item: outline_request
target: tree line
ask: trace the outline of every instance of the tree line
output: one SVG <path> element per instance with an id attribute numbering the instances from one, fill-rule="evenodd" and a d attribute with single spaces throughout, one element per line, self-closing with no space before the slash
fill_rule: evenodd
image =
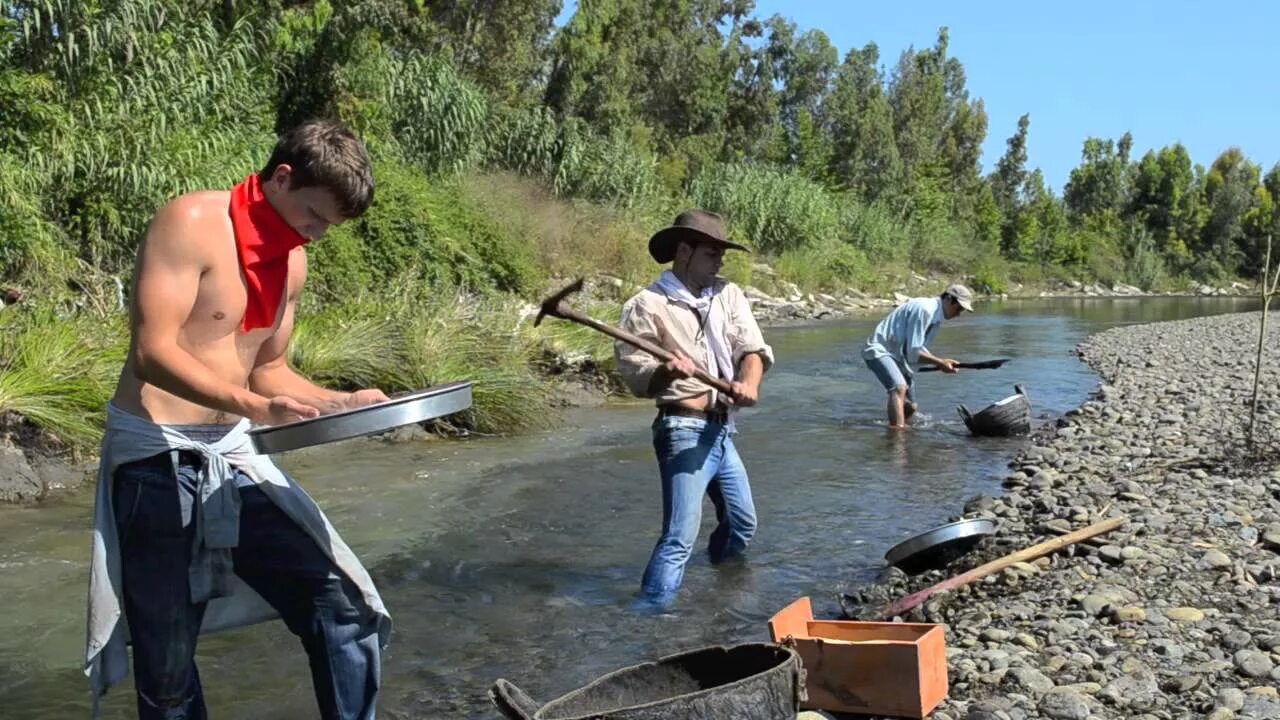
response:
<path id="1" fill-rule="evenodd" d="M 561 195 L 627 207 L 662 218 L 685 201 L 723 211 L 749 243 L 791 265 L 817 268 L 819 284 L 859 283 L 888 267 L 972 272 L 978 285 L 997 291 L 1010 276 L 1095 278 L 1151 288 L 1183 279 L 1209 281 L 1258 275 L 1266 236 L 1277 228 L 1280 163 L 1267 170 L 1230 147 L 1205 167 L 1175 143 L 1133 158 L 1133 137 L 1083 139 L 1080 160 L 1059 197 L 1027 161 L 1033 118 L 1020 117 L 1004 152 L 984 174 L 980 152 L 990 128 L 983 102 L 967 85 L 963 62 L 949 53 L 949 31 L 941 27 L 932 45 L 885 58 L 874 43 L 840 53 L 821 28 L 803 29 L 782 16 L 759 17 L 751 0 L 581 0 L 566 25 L 555 27 L 561 0 L 2 0 L 0 15 L 0 272 L 13 277 L 51 264 L 116 272 L 126 265 L 147 216 L 168 194 L 197 187 L 228 186 L 263 156 L 277 130 L 310 115 L 340 116 L 365 135 L 378 158 L 432 178 L 495 168 L 537 177 Z"/>

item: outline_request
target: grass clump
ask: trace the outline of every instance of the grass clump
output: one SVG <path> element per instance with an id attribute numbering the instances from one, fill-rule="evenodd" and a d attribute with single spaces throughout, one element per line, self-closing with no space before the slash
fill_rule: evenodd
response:
<path id="1" fill-rule="evenodd" d="M 112 393 L 125 355 L 123 318 L 55 317 L 50 309 L 20 313 L 11 309 L 0 315 L 0 415 L 15 414 L 43 433 L 46 440 L 63 449 L 82 450 L 99 443 L 103 432 L 106 405 Z"/>

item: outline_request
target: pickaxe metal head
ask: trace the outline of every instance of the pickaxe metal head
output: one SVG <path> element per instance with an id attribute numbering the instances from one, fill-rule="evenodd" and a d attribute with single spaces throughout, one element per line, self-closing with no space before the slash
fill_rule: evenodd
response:
<path id="1" fill-rule="evenodd" d="M 578 279 L 543 300 L 534 323 L 535 327 L 539 325 L 545 315 L 556 317 L 563 318 L 565 314 L 560 304 L 569 296 L 583 289 L 584 282 L 583 277 Z"/>

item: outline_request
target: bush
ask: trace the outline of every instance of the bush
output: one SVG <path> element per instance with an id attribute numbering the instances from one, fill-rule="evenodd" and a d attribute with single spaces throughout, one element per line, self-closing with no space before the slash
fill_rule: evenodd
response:
<path id="1" fill-rule="evenodd" d="M 860 249 L 836 240 L 784 252 L 777 260 L 776 269 L 780 276 L 805 290 L 812 291 L 866 286 L 874 280 L 874 271 L 866 256 Z"/>
<path id="2" fill-rule="evenodd" d="M 533 292 L 540 288 L 541 277 L 535 262 L 533 249 L 526 239 L 506 234 L 470 202 L 457 179 L 432 184 L 423 173 L 397 161 L 382 161 L 374 167 L 378 185 L 374 204 L 364 216 L 332 230 L 329 235 L 311 246 L 317 285 L 333 297 L 350 296 L 365 287 L 383 286 L 411 269 L 423 283 L 494 289 L 516 293 Z"/>
<path id="3" fill-rule="evenodd" d="M 921 267 L 949 274 L 955 274 L 967 271 L 972 265 L 980 250 L 968 242 L 969 236 L 963 229 L 945 222 L 937 221 L 926 226 L 912 229 L 915 234 L 915 240 L 912 246 L 911 262 L 914 267 Z"/>
<path id="4" fill-rule="evenodd" d="M 752 255 L 739 251 L 730 251 L 725 254 L 724 262 L 721 272 L 721 276 L 734 283 L 744 287 L 751 284 L 753 276 L 753 262 Z"/>
<path id="5" fill-rule="evenodd" d="M 377 313 L 378 305 L 346 302 L 298 314 L 289 349 L 289 362 L 318 384 L 338 390 L 351 391 L 371 386 L 392 390 L 408 389 L 411 385 L 406 372 L 403 345 L 403 331 L 391 315 Z"/>
<path id="6" fill-rule="evenodd" d="M 1150 291 L 1162 286 L 1168 278 L 1166 265 L 1162 257 L 1157 253 L 1147 250 L 1140 250 L 1128 263 L 1127 274 L 1129 281 L 1143 290 Z"/>
<path id="7" fill-rule="evenodd" d="M 722 214 L 733 230 L 757 251 L 776 255 L 812 244 L 836 240 L 842 237 L 840 205 L 836 196 L 818 184 L 797 175 L 758 165 L 743 165 L 715 164 L 704 170 L 694 181 L 689 192 L 696 206 Z"/>
<path id="8" fill-rule="evenodd" d="M 0 277 L 11 279 L 29 279 L 36 282 L 65 279 L 70 258 L 66 258 L 66 239 L 59 227 L 47 219 L 41 206 L 42 194 L 45 190 L 45 179 L 27 167 L 18 158 L 0 151 L 0 203 L 5 209 L 0 215 Z"/>
<path id="9" fill-rule="evenodd" d="M 997 256 L 989 259 L 977 266 L 972 279 L 973 289 L 978 292 L 994 295 L 1008 293 L 1008 282 L 1009 270 L 1007 262 Z"/>
<path id="10" fill-rule="evenodd" d="M 606 135 L 595 132 L 579 119 L 572 118 L 560 123 L 549 110 L 538 108 L 532 110 L 504 108 L 494 113 L 488 164 L 493 167 L 541 177 L 557 195 L 567 196 L 631 206 L 657 194 L 660 183 L 656 158 L 636 146 L 626 133 L 619 131 Z"/>
<path id="11" fill-rule="evenodd" d="M 534 180 L 505 173 L 466 177 L 460 191 L 488 220 L 500 235 L 520 239 L 531 248 L 534 262 L 546 276 L 560 279 L 579 276 L 590 277 L 605 273 L 621 279 L 626 287 L 649 283 L 657 268 L 647 252 L 646 238 L 664 222 L 653 220 L 637 211 L 611 206 L 568 201 L 555 197 L 546 186 Z"/>
<path id="12" fill-rule="evenodd" d="M 432 58 L 418 56 L 400 64 L 395 70 L 392 101 L 393 131 L 398 142 L 409 157 L 431 174 L 454 173 L 477 166 L 484 156 L 488 138 L 489 106 L 487 98 L 481 90 L 446 63 Z"/>
<path id="13" fill-rule="evenodd" d="M 877 263 L 901 261 L 909 257 L 912 246 L 911 232 L 907 224 L 899 220 L 889 208 L 882 204 L 864 204 L 850 198 L 843 204 L 841 221 L 844 231 L 844 237 L 866 253 L 869 259 Z"/>

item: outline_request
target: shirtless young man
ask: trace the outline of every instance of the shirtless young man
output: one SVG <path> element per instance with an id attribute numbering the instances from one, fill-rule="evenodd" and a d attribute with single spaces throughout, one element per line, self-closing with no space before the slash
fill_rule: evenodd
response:
<path id="1" fill-rule="evenodd" d="M 132 302 L 130 350 L 111 404 L 99 478 L 90 589 L 87 667 L 97 698 L 126 674 L 125 633 L 131 638 L 139 718 L 205 718 L 205 707 L 193 657 L 199 632 L 259 622 L 279 614 L 308 653 L 321 718 L 374 718 L 380 671 L 379 654 L 389 632 L 389 618 L 366 572 L 305 492 L 248 444 L 249 424 L 279 424 L 387 399 L 379 389 L 340 393 L 316 386 L 289 367 L 286 353 L 308 264 L 303 245 L 369 208 L 374 187 L 369 158 L 361 141 L 342 125 L 310 121 L 281 136 L 265 168 L 230 191 L 196 191 L 171 200 L 152 220 L 138 254 Z"/>

